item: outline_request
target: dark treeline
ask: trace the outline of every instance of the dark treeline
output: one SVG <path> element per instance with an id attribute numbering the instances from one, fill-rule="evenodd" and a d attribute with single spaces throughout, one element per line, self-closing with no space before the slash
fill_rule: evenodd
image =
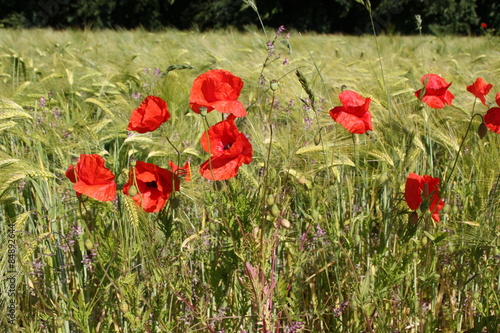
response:
<path id="1" fill-rule="evenodd" d="M 157 30 L 167 27 L 204 30 L 225 28 L 230 26 L 241 29 L 249 25 L 260 25 L 258 18 L 249 1 L 241 0 L 71 0 L 26 0 L 22 1 L 0 0 L 0 27 L 52 27 L 57 29 L 68 28 L 116 28 L 131 29 L 139 27 L 150 30 Z M 500 2 L 489 0 L 373 0 L 371 5 L 374 24 L 378 32 L 409 34 L 418 33 L 416 15 L 422 18 L 422 33 L 482 34 L 486 31 L 496 33 L 500 30 L 500 16 L 494 14 L 500 13 Z M 306 32 L 359 34 L 372 33 L 371 23 L 368 10 L 356 0 L 254 0 L 264 24 L 270 27 L 284 25 L 288 28 Z"/>

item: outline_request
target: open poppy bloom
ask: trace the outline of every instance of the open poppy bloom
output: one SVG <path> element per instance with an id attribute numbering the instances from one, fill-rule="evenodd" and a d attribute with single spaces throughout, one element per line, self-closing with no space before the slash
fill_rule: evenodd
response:
<path id="1" fill-rule="evenodd" d="M 116 188 L 115 177 L 111 171 L 104 166 L 104 160 L 100 155 L 94 154 L 85 155 L 81 153 L 80 157 L 75 165 L 70 165 L 65 174 L 68 179 L 74 183 L 74 189 L 78 195 L 82 195 L 82 194 L 100 201 L 111 201 L 115 199 L 116 195 Z"/>
<path id="2" fill-rule="evenodd" d="M 415 210 L 421 207 L 427 207 L 431 210 L 432 217 L 436 222 L 440 222 L 439 211 L 443 208 L 445 204 L 439 197 L 439 187 L 440 179 L 432 177 L 427 175 L 421 176 L 414 173 L 410 173 L 407 179 L 405 189 L 405 199 L 410 209 Z"/>
<path id="3" fill-rule="evenodd" d="M 242 103 L 237 100 L 244 84 L 242 80 L 228 71 L 221 69 L 215 69 L 200 75 L 194 80 L 189 99 L 190 107 L 195 113 L 200 113 L 200 107 L 206 107 L 208 113 L 215 109 L 222 113 L 230 113 L 237 117 L 242 117 L 246 115 L 246 111 Z"/>
<path id="4" fill-rule="evenodd" d="M 339 98 L 342 104 L 342 106 L 335 107 L 328 112 L 334 121 L 340 123 L 345 128 L 352 133 L 359 134 L 363 134 L 372 129 L 372 119 L 369 110 L 370 98 L 365 98 L 353 91 L 346 90 L 339 94 Z"/>
<path id="5" fill-rule="evenodd" d="M 143 101 L 139 107 L 133 110 L 130 119 L 127 130 L 143 133 L 154 131 L 163 123 L 167 121 L 170 117 L 167 104 L 163 99 L 155 96 L 147 96 Z"/>
<path id="6" fill-rule="evenodd" d="M 159 212 L 164 206 L 173 190 L 179 190 L 179 181 L 171 171 L 160 167 L 154 164 L 140 161 L 137 161 L 135 167 L 135 172 L 131 172 L 129 179 L 123 188 L 123 193 L 132 196 L 132 199 L 146 211 L 152 213 Z M 132 191 L 130 187 L 135 186 Z"/>
<path id="7" fill-rule="evenodd" d="M 239 132 L 234 122 L 234 116 L 230 115 L 227 119 L 216 124 L 208 129 L 208 138 L 206 132 L 202 135 L 201 142 L 202 148 L 207 152 L 213 155 L 201 165 L 200 172 L 203 177 L 210 180 L 225 180 L 236 176 L 239 168 L 243 163 L 248 164 L 252 161 L 252 156 L 253 152 L 252 145 L 243 133 Z"/>
<path id="8" fill-rule="evenodd" d="M 492 84 L 488 84 L 481 78 L 477 78 L 475 82 L 471 85 L 466 86 L 467 91 L 471 92 L 474 96 L 480 99 L 482 103 L 486 106 L 488 106 L 486 102 L 485 95 L 487 95 L 491 89 L 492 88 Z"/>
<path id="9" fill-rule="evenodd" d="M 451 83 L 448 84 L 443 78 L 438 75 L 434 74 L 426 74 L 421 78 L 421 82 L 424 84 L 424 88 L 419 90 L 415 92 L 415 96 L 420 99 L 430 107 L 436 109 L 444 108 L 446 104 L 451 105 L 453 100 L 454 96 L 448 89 L 451 85 Z"/>
<path id="10" fill-rule="evenodd" d="M 497 133 L 500 134 L 500 91 L 496 96 L 496 102 L 499 107 L 495 107 L 488 110 L 485 116 L 483 117 L 485 125 L 492 131 Z"/>
<path id="11" fill-rule="evenodd" d="M 169 165 L 171 169 L 172 172 L 178 177 L 183 177 L 186 182 L 190 182 L 191 174 L 191 170 L 189 161 L 185 162 L 184 166 L 182 167 L 177 166 L 173 161 L 169 161 Z"/>

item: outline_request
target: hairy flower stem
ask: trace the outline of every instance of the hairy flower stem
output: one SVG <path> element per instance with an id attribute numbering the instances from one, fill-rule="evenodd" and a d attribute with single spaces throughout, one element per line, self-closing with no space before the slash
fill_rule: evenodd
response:
<path id="1" fill-rule="evenodd" d="M 181 155 L 179 151 L 176 147 L 170 140 L 167 135 L 166 137 L 165 137 L 167 141 L 173 148 L 176 151 L 177 155 L 177 166 L 181 167 L 180 166 L 180 157 Z M 172 177 L 172 188 L 175 189 L 175 185 L 176 177 Z M 171 196 L 172 198 L 175 197 L 175 191 L 176 190 L 172 191 Z"/>

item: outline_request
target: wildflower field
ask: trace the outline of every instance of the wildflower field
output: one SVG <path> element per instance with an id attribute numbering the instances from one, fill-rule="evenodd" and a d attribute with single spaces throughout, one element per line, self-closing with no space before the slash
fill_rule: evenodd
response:
<path id="1" fill-rule="evenodd" d="M 355 36 L 303 34 L 280 27 L 275 30 L 195 32 L 0 30 L 0 183 L 1 299 L 0 332 L 498 332 L 500 328 L 500 42 L 499 37 Z"/>

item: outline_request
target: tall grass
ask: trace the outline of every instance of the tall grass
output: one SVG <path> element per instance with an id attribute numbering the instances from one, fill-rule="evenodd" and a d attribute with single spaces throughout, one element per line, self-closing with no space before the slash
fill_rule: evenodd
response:
<path id="1" fill-rule="evenodd" d="M 9 223 L 15 226 L 16 261 L 16 325 L 9 325 L 7 317 L 0 316 L 4 332 L 420 332 L 499 331 L 500 237 L 499 136 L 491 131 L 482 141 L 473 130 L 463 139 L 471 118 L 475 97 L 464 89 L 479 76 L 494 85 L 489 102 L 500 85 L 498 38 L 378 36 L 380 59 L 371 37 L 308 34 L 277 38 L 271 56 L 263 33 L 250 29 L 245 34 L 229 30 L 202 34 L 191 32 L 100 31 L 0 30 L 0 227 L 2 244 L 7 243 Z M 240 100 L 246 105 L 248 116 L 236 122 L 253 144 L 254 162 L 241 168 L 238 176 L 221 184 L 203 179 L 196 170 L 207 157 L 198 143 L 205 128 L 204 119 L 190 110 L 188 100 L 192 82 L 199 74 L 221 67 L 242 78 L 245 83 Z M 178 156 L 167 139 L 179 150 L 181 161 L 190 160 L 194 175 L 159 214 L 146 214 L 119 190 L 117 201 L 105 203 L 78 199 L 64 173 L 75 156 L 92 153 L 102 154 L 121 187 L 127 181 L 130 157 L 164 166 Z M 404 200 L 404 185 L 409 172 L 442 178 L 441 194 L 448 205 L 438 225 L 423 212 L 417 226 L 408 221 L 410 212 Z M 337 95 L 346 87 L 372 99 L 374 130 L 370 135 L 352 135 L 329 117 L 328 110 L 340 104 Z M 152 134 L 130 134 L 125 130 L 131 111 L 150 93 L 166 100 L 173 117 Z M 421 87 L 420 76 L 433 72 L 452 82 L 453 106 L 432 111 L 412 95 Z M 8 252 L 2 249 L 2 279 L 7 282 Z M 2 289 L 2 314 L 12 298 Z M 214 111 L 206 116 L 210 125 L 221 119 Z M 476 102 L 474 112 L 486 113 L 486 107 Z M 276 90 L 270 88 L 271 79 L 279 82 Z M 480 124 L 474 118 L 472 129 Z"/>

